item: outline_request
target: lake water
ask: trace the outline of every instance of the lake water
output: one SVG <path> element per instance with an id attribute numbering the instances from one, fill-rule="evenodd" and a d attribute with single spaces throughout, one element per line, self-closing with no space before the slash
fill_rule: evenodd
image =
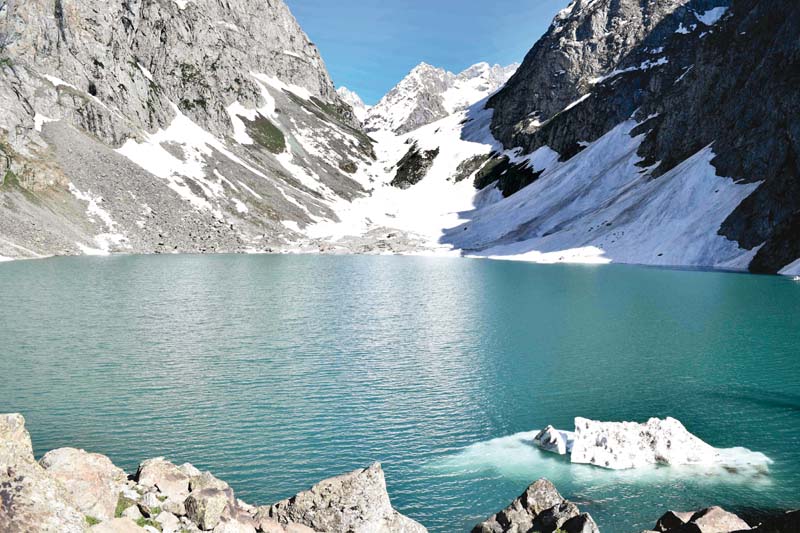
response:
<path id="1" fill-rule="evenodd" d="M 291 495 L 324 478 L 382 460 L 394 506 L 439 533 L 463 532 L 519 495 L 536 478 L 547 475 L 565 495 L 593 514 L 604 532 L 625 533 L 651 527 L 663 511 L 719 504 L 732 510 L 800 508 L 800 285 L 782 278 L 616 266 L 548 266 L 475 260 L 392 257 L 246 256 L 159 256 L 155 257 L 69 258 L 0 264 L 1 310 L 0 411 L 25 413 L 38 456 L 55 447 L 75 446 L 102 453 L 130 472 L 144 458 L 163 455 L 177 462 L 190 461 L 230 482 L 241 499 L 263 505 Z M 522 434 L 550 423 L 570 429 L 575 415 L 605 420 L 644 420 L 652 416 L 676 416 L 691 431 L 715 446 L 746 446 L 773 459 L 768 475 L 662 468 L 641 472 L 615 472 L 572 464 L 532 448 Z"/>

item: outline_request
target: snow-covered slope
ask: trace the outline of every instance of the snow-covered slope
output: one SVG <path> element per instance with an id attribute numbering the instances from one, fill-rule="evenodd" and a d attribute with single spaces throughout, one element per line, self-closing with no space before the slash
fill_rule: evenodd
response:
<path id="1" fill-rule="evenodd" d="M 337 89 L 337 93 L 342 100 L 342 101 L 351 106 L 355 115 L 359 122 L 363 123 L 366 120 L 367 114 L 371 106 L 367 106 L 356 92 L 350 90 L 346 87 L 341 87 Z"/>
<path id="2" fill-rule="evenodd" d="M 471 256 L 544 262 L 623 263 L 795 272 L 799 253 L 796 232 L 778 231 L 773 238 L 768 267 L 761 267 L 762 240 L 750 233 L 746 239 L 731 239 L 731 230 L 750 224 L 767 236 L 776 222 L 754 223 L 764 216 L 783 216 L 787 228 L 798 226 L 794 196 L 779 192 L 798 182 L 800 170 L 791 157 L 796 120 L 779 138 L 769 133 L 787 128 L 786 122 L 772 121 L 775 108 L 791 114 L 788 106 L 797 93 L 789 90 L 779 58 L 789 58 L 789 32 L 800 27 L 800 6 L 787 4 L 781 22 L 766 0 L 740 0 L 729 9 L 729 0 L 658 0 L 643 7 L 636 0 L 572 2 L 533 50 L 558 57 L 558 48 L 585 50 L 573 57 L 574 85 L 562 80 L 548 92 L 524 84 L 557 67 L 531 64 L 537 75 L 516 80 L 512 99 L 502 102 L 508 110 L 526 96 L 547 113 L 533 114 L 529 125 L 509 136 L 523 142 L 523 147 L 504 146 L 492 136 L 498 127 L 496 112 L 483 101 L 404 135 L 376 134 L 380 167 L 369 179 L 375 185 L 369 200 L 361 200 L 343 215 L 344 225 L 314 225 L 313 232 L 334 237 L 382 227 L 417 233 L 431 247 Z M 384 100 L 384 121 L 401 125 L 417 101 L 403 97 L 421 84 L 420 79 L 447 80 L 426 66 Z M 749 63 L 767 65 L 773 70 L 757 69 L 763 85 L 775 87 L 757 103 L 771 121 L 768 129 L 754 118 L 736 88 L 752 80 L 752 70 L 741 66 Z M 601 61 L 591 55 L 592 41 L 610 38 L 606 28 L 630 26 L 624 46 L 610 46 Z M 732 149 L 737 139 L 749 139 L 748 150 Z M 497 107 L 508 91 L 503 90 L 491 99 Z M 736 102 L 733 110 L 716 105 L 726 99 Z M 750 218 L 737 221 L 736 212 L 746 209 Z M 744 127 L 742 116 L 753 117 L 752 127 Z M 753 153 L 773 154 L 773 158 L 752 157 Z M 769 37 L 769 27 L 785 38 Z M 702 107 L 714 106 L 713 117 Z M 738 53 L 727 52 L 733 42 Z M 707 65 L 698 73 L 695 64 Z"/>
<path id="3" fill-rule="evenodd" d="M 470 105 L 488 96 L 501 87 L 518 68 L 516 64 L 505 67 L 497 65 L 492 66 L 484 62 L 472 66 L 457 75 L 440 68 L 423 63 L 416 67 L 376 105 L 369 110 L 365 124 L 367 131 L 388 131 L 400 134 L 404 134 L 455 112 L 465 109 Z"/>

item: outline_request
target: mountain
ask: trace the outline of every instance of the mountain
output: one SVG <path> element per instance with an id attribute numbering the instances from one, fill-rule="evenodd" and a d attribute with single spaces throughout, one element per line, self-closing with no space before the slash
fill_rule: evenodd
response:
<path id="1" fill-rule="evenodd" d="M 375 106 L 369 110 L 365 124 L 366 131 L 389 131 L 399 134 L 407 133 L 463 109 L 493 93 L 504 84 L 519 65 L 504 67 L 497 65 L 491 66 L 487 63 L 478 63 L 456 75 L 443 69 L 422 63 L 416 67 Z"/>
<path id="2" fill-rule="evenodd" d="M 349 106 L 339 98 L 317 50 L 281 0 L 177 1 L 133 0 L 93 3 L 70 0 L 33 0 L 22 2 L 0 0 L 0 100 L 4 112 L 0 118 L 0 256 L 23 257 L 73 253 L 263 251 L 295 242 L 305 225 L 336 217 L 331 205 L 366 193 L 354 172 L 372 158 L 372 147 Z"/>
<path id="3" fill-rule="evenodd" d="M 366 105 L 358 94 L 350 90 L 346 87 L 341 87 L 337 89 L 337 93 L 341 100 L 352 108 L 354 114 L 358 121 L 363 123 L 371 106 Z"/>
<path id="4" fill-rule="evenodd" d="M 238 252 L 281 251 L 440 253 L 544 262 L 614 262 L 800 274 L 800 125 L 795 112 L 800 101 L 800 4 L 787 0 L 575 0 L 560 13 L 520 66 L 503 68 L 480 63 L 457 75 L 422 63 L 365 115 L 353 92 L 335 89 L 319 54 L 282 2 L 250 0 L 172 2 L 143 0 L 87 5 L 71 0 L 0 1 L 0 171 L 0 259 L 78 253 Z"/>
<path id="5" fill-rule="evenodd" d="M 746 0 L 576 0 L 560 13 L 504 88 L 483 102 L 376 146 L 378 163 L 389 175 L 374 174 L 376 207 L 363 203 L 349 215 L 367 221 L 360 230 L 385 224 L 425 236 L 427 243 L 465 255 L 546 262 L 616 262 L 654 265 L 708 267 L 788 274 L 800 273 L 800 194 L 800 122 L 796 118 L 800 44 L 795 37 L 800 31 L 800 5 L 788 1 Z M 410 106 L 395 94 L 396 116 L 407 117 Z M 347 227 L 360 227 L 351 219 Z M 441 73 L 424 79 L 441 79 Z"/>

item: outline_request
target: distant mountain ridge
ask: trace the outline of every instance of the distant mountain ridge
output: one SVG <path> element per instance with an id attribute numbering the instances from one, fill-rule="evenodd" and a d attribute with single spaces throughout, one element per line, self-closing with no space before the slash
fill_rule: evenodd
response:
<path id="1" fill-rule="evenodd" d="M 374 106 L 369 110 L 364 124 L 367 131 L 388 131 L 398 134 L 406 133 L 463 109 L 488 96 L 504 85 L 519 66 L 515 64 L 504 67 L 483 62 L 474 65 L 457 74 L 435 67 L 423 62 L 416 67 Z"/>

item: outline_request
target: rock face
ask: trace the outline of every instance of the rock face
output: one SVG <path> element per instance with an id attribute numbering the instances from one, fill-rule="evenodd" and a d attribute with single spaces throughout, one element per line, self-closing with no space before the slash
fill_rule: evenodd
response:
<path id="1" fill-rule="evenodd" d="M 0 419 L 0 531 L 11 533 L 82 533 L 86 527 L 85 517 L 72 503 L 64 487 L 35 462 L 30 437 L 25 427 L 24 418 L 18 414 L 1 414 Z"/>
<path id="2" fill-rule="evenodd" d="M 507 147 L 526 146 L 526 137 L 582 96 L 590 92 L 597 79 L 617 69 L 635 49 L 656 32 L 665 36 L 678 29 L 678 20 L 669 23 L 670 28 L 663 27 L 662 22 L 669 17 L 676 19 L 675 12 L 690 0 L 658 0 L 651 2 L 636 0 L 575 0 L 558 14 L 547 32 L 533 47 L 516 73 L 502 89 L 487 104 L 493 110 L 492 131 Z"/>
<path id="3" fill-rule="evenodd" d="M 31 257 L 53 254 L 128 252 L 205 252 L 267 250 L 297 240 L 292 231 L 319 219 L 335 219 L 331 205 L 363 195 L 363 186 L 351 178 L 352 170 L 371 160 L 372 149 L 350 107 L 338 98 L 319 54 L 281 0 L 190 1 L 185 3 L 151 0 L 89 4 L 73 0 L 0 1 L 0 8 L 0 175 L 0 236 L 0 256 Z"/>
<path id="4" fill-rule="evenodd" d="M 256 516 L 272 518 L 283 524 L 298 523 L 309 527 L 317 531 L 346 531 L 354 533 L 422 533 L 427 531 L 423 526 L 393 509 L 388 495 L 381 465 L 376 463 L 368 468 L 325 480 L 306 491 L 266 508 L 261 508 Z"/>
<path id="5" fill-rule="evenodd" d="M 654 2 L 577 0 L 559 14 L 544 37 L 535 45 L 514 77 L 487 104 L 493 111 L 491 132 L 508 148 L 521 147 L 528 154 L 545 147 L 557 151 L 562 161 L 568 161 L 630 117 L 641 125 L 629 134 L 642 140 L 635 148 L 638 168 L 657 186 L 677 175 L 687 176 L 694 171 L 687 163 L 704 150 L 713 149 L 711 163 L 716 174 L 748 187 L 744 196 L 725 201 L 715 186 L 705 201 L 683 200 L 692 207 L 682 215 L 670 206 L 663 211 L 678 218 L 704 212 L 713 222 L 702 232 L 732 240 L 746 253 L 731 262 L 737 268 L 776 273 L 800 257 L 800 247 L 796 238 L 800 167 L 795 156 L 798 144 L 797 122 L 782 119 L 798 105 L 797 98 L 798 44 L 793 37 L 800 27 L 800 8 L 795 1 L 776 3 L 763 0 L 659 0 Z M 607 211 L 604 217 L 614 230 L 616 239 L 591 239 L 592 244 L 607 251 L 615 261 L 644 263 L 687 264 L 698 260 L 683 256 L 664 260 L 671 252 L 662 250 L 633 259 L 613 250 L 623 236 L 639 230 Z M 546 213 L 531 213 L 521 239 L 553 232 Z M 575 219 L 587 229 L 598 227 L 585 211 Z M 695 234 L 687 243 L 709 248 L 711 239 Z M 602 164 L 601 155 L 585 155 L 585 165 Z M 501 181 L 497 184 L 507 196 L 518 192 Z M 588 245 L 572 238 L 562 248 Z M 732 259 L 715 252 L 720 265 Z M 699 261 L 715 267 L 712 256 Z M 642 221 L 646 233 L 659 233 Z M 718 215 L 713 212 L 724 203 L 725 207 Z M 655 199 L 653 191 L 643 202 Z M 748 95 L 760 94 L 754 102 Z M 675 238 L 664 234 L 661 241 Z"/>
<path id="6" fill-rule="evenodd" d="M 516 533 L 527 532 L 552 533 L 557 530 L 572 533 L 598 533 L 597 526 L 588 514 L 581 514 L 577 506 L 564 500 L 552 483 L 544 479 L 540 479 L 532 484 L 523 494 L 512 502 L 509 506 L 473 528 L 472 533 Z"/>
<path id="7" fill-rule="evenodd" d="M 492 93 L 504 84 L 519 65 L 502 66 L 479 63 L 457 74 L 422 63 L 416 67 L 376 105 L 368 111 L 365 126 L 368 131 L 387 131 L 399 134 L 405 134 L 453 113 L 464 109 Z"/>
<path id="8" fill-rule="evenodd" d="M 112 463 L 107 457 L 72 448 L 63 448 L 47 452 L 40 461 L 40 465 L 46 470 L 48 474 L 61 483 L 66 489 L 73 504 L 85 515 L 102 520 L 114 518 L 119 495 L 127 480 L 126 474 Z"/>

